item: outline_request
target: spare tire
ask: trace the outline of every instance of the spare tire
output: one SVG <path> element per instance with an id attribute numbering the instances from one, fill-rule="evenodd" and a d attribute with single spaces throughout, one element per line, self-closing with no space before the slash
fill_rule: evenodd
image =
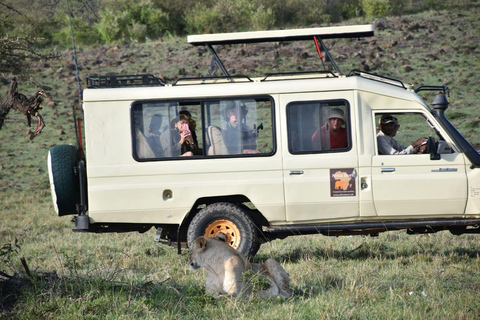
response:
<path id="1" fill-rule="evenodd" d="M 80 190 L 79 179 L 74 170 L 77 163 L 78 148 L 76 146 L 68 145 L 58 145 L 51 149 L 48 155 L 48 169 L 51 192 L 55 210 L 59 216 L 77 214 L 76 205 L 80 203 Z"/>

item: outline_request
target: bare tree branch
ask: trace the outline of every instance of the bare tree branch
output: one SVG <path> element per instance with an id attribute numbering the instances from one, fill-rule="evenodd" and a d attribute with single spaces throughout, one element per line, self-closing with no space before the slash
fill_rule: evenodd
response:
<path id="1" fill-rule="evenodd" d="M 34 24 L 31 19 L 29 19 L 26 15 L 14 8 L 2 2 L 0 2 L 0 5 L 5 7 L 9 10 L 14 12 L 28 20 L 29 24 L 33 26 Z"/>
<path id="2" fill-rule="evenodd" d="M 0 38 L 0 75 L 16 74 L 18 75 L 27 73 L 31 62 L 46 59 L 56 59 L 61 56 L 57 53 L 53 53 L 43 54 L 38 52 L 34 47 L 34 41 L 40 39 L 18 38 L 10 38 Z"/>
<path id="3" fill-rule="evenodd" d="M 29 126 L 31 125 L 31 120 L 32 116 L 37 118 L 37 127 L 30 135 L 30 140 L 32 140 L 38 135 L 39 135 L 45 126 L 43 119 L 39 112 L 43 98 L 47 96 L 44 91 L 37 91 L 32 97 L 28 98 L 25 95 L 18 92 L 18 87 L 16 79 L 13 78 L 7 94 L 0 98 L 0 130 L 5 122 L 5 119 L 11 109 L 15 109 L 25 115 Z"/>

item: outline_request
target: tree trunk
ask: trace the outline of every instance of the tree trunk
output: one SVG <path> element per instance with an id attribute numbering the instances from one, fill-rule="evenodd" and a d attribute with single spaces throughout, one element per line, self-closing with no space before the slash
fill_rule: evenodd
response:
<path id="1" fill-rule="evenodd" d="M 6 94 L 2 97 L 0 99 L 0 131 L 4 123 L 6 117 L 13 105 L 13 100 L 14 96 L 18 91 L 17 83 L 16 78 L 13 78 L 9 89 Z"/>

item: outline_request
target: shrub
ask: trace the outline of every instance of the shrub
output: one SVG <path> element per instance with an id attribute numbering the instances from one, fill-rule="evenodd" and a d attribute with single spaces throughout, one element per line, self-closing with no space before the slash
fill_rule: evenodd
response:
<path id="1" fill-rule="evenodd" d="M 96 29 L 105 43 L 111 43 L 115 41 L 143 41 L 161 36 L 164 32 L 168 31 L 168 14 L 158 7 L 153 0 L 143 0 L 138 2 L 134 5 L 128 0 L 109 0 L 104 3 L 104 10 L 100 12 L 100 21 L 95 24 Z"/>
<path id="2" fill-rule="evenodd" d="M 188 9 L 185 14 L 186 28 L 187 33 L 211 33 L 228 32 L 267 29 L 274 25 L 275 18 L 272 10 L 267 8 L 262 5 L 258 6 L 251 0 L 242 0 L 238 1 L 232 0 L 221 0 L 210 5 L 207 3 L 198 3 L 194 6 Z"/>
<path id="3" fill-rule="evenodd" d="M 362 9 L 361 0 L 343 0 L 339 5 L 340 17 L 335 17 L 334 20 L 346 20 L 354 18 L 361 17 L 364 13 Z"/>
<path id="4" fill-rule="evenodd" d="M 323 23 L 330 22 L 329 10 L 335 8 L 333 2 L 326 0 L 314 1 L 316 0 L 303 0 L 297 4 L 297 15 L 295 20 L 301 23 L 301 25 L 308 26 L 312 24 L 319 24 Z"/>
<path id="5" fill-rule="evenodd" d="M 267 8 L 262 5 L 255 11 L 254 11 L 251 17 L 251 25 L 253 30 L 265 30 L 269 29 L 274 26 L 275 20 L 273 11 L 271 8 Z"/>
<path id="6" fill-rule="evenodd" d="M 386 16 L 390 16 L 393 12 L 393 8 L 392 3 L 390 0 L 361 0 L 361 5 L 363 10 L 368 17 Z"/>
<path id="7" fill-rule="evenodd" d="M 424 1 L 428 8 L 433 9 L 441 10 L 444 9 L 458 7 L 462 7 L 471 5 L 476 1 L 472 0 L 424 0 Z"/>
<path id="8" fill-rule="evenodd" d="M 78 43 L 89 45 L 92 44 L 96 44 L 100 43 L 102 39 L 96 29 L 91 27 L 90 23 L 81 17 L 72 17 L 72 23 L 74 31 L 75 41 Z M 72 43 L 70 23 L 68 16 L 63 16 L 63 19 L 59 21 L 58 26 L 63 26 L 51 32 L 51 41 L 54 43 L 69 47 Z"/>

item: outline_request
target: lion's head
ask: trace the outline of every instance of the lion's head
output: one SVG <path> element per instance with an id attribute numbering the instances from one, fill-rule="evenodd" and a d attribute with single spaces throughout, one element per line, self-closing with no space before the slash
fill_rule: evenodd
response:
<path id="1" fill-rule="evenodd" d="M 207 246 L 207 239 L 204 237 L 199 237 L 194 241 L 189 258 L 189 262 L 191 270 L 196 270 L 200 268 L 201 268 L 201 259 L 200 254 L 204 252 Z"/>

